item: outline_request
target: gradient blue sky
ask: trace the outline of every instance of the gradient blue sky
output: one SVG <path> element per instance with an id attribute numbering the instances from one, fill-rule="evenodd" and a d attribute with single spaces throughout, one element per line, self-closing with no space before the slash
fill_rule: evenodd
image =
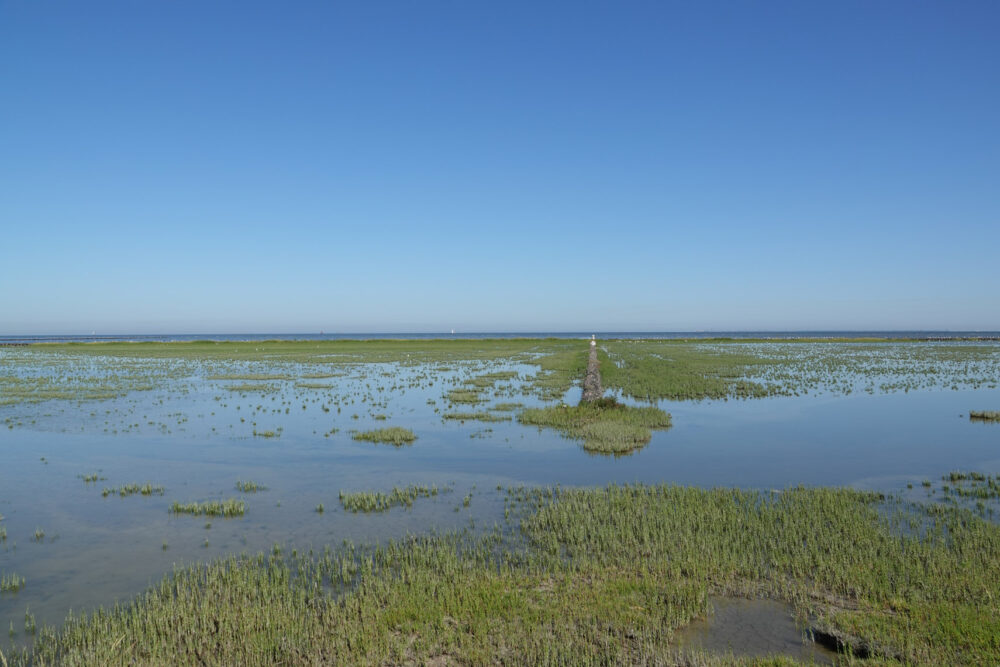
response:
<path id="1" fill-rule="evenodd" d="M 1000 329 L 1000 2 L 430 2 L 39 2 L 0 0 L 0 333 L 264 332 L 828 329 Z"/>

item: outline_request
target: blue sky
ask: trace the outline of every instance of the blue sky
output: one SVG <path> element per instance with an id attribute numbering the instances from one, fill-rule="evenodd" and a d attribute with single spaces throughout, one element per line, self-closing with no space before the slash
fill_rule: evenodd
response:
<path id="1" fill-rule="evenodd" d="M 992 2 L 371 2 L 39 2 L 0 0 L 0 333 L 88 333 L 629 330 L 1000 329 L 1000 3 Z"/>

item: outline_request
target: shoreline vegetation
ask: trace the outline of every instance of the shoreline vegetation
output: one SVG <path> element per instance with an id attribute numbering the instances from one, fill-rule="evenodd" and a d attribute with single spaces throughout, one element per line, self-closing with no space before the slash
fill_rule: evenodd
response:
<path id="1" fill-rule="evenodd" d="M 32 650 L 13 650 L 6 655 L 7 665 L 172 664 L 458 663 L 573 664 L 790 664 L 783 658 L 759 659 L 680 654 L 673 641 L 677 630 L 710 613 L 709 596 L 764 598 L 787 602 L 813 635 L 839 646 L 844 660 L 863 655 L 884 664 L 993 664 L 1000 658 L 1000 527 L 961 507 L 906 503 L 874 493 L 838 488 L 792 488 L 771 492 L 639 485 L 590 489 L 507 489 L 507 500 L 520 521 L 478 536 L 470 532 L 408 538 L 379 546 L 346 545 L 336 551 L 240 556 L 178 570 L 129 604 L 69 618 L 62 629 L 40 628 Z"/>

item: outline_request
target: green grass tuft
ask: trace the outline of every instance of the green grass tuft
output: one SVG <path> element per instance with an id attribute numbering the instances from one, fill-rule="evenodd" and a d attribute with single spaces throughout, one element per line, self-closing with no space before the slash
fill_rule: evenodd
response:
<path id="1" fill-rule="evenodd" d="M 391 444 L 395 446 L 410 444 L 416 440 L 417 436 L 409 429 L 398 427 L 387 427 L 385 428 L 353 433 L 352 438 L 357 441 Z"/>
<path id="2" fill-rule="evenodd" d="M 651 439 L 651 429 L 665 429 L 671 426 L 670 415 L 655 407 L 633 407 L 620 404 L 612 399 L 606 398 L 576 406 L 563 405 L 523 410 L 519 417 L 522 424 L 556 428 L 571 438 L 582 440 L 584 448 L 589 451 L 608 454 L 626 454 L 644 445 Z"/>

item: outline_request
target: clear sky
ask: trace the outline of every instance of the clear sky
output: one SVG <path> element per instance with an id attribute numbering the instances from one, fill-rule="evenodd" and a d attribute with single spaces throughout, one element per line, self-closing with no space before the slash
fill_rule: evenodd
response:
<path id="1" fill-rule="evenodd" d="M 98 333 L 621 330 L 1000 329 L 1000 3 L 959 1 L 703 2 L 333 2 L 0 0 L 0 333 Z"/>

